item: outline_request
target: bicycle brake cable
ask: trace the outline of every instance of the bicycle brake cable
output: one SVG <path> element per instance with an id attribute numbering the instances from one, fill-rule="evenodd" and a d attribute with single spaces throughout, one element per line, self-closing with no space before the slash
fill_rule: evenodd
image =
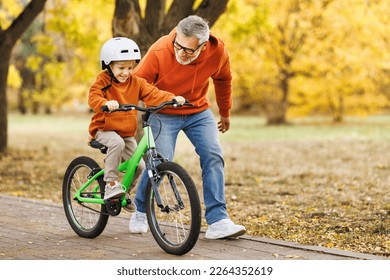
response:
<path id="1" fill-rule="evenodd" d="M 154 135 L 154 140 L 155 142 L 158 138 L 161 132 L 162 128 L 162 123 L 160 119 L 157 114 L 157 112 L 153 112 L 155 113 L 152 113 L 151 117 L 155 117 L 159 123 L 159 129 L 157 134 L 156 135 L 155 137 Z"/>

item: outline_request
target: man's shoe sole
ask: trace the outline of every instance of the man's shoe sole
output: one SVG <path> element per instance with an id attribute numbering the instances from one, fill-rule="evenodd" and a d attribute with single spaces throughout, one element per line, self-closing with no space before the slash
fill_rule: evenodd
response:
<path id="1" fill-rule="evenodd" d="M 244 229 L 241 230 L 228 236 L 224 237 L 225 238 L 236 238 L 245 234 L 246 230 Z"/>
<path id="2" fill-rule="evenodd" d="M 240 230 L 229 235 L 213 236 L 212 237 L 208 236 L 207 235 L 206 233 L 205 237 L 206 239 L 210 239 L 214 240 L 219 239 L 236 238 L 245 234 L 246 230 L 247 229 L 243 229 L 241 230 Z"/>

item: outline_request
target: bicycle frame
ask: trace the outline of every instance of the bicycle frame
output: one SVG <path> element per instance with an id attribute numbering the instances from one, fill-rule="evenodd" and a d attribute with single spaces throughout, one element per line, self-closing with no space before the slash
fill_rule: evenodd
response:
<path id="1" fill-rule="evenodd" d="M 125 191 L 128 192 L 131 183 L 133 179 L 134 175 L 139 163 L 142 159 L 147 150 L 155 148 L 155 144 L 152 132 L 150 125 L 145 125 L 143 128 L 144 134 L 139 143 L 132 157 L 118 166 L 119 172 L 126 171 L 122 181 L 123 186 L 125 186 Z M 102 169 L 95 173 L 92 170 L 91 174 L 93 174 L 85 184 L 80 188 L 76 192 L 74 198 L 78 200 L 78 202 L 83 203 L 105 204 L 105 200 L 101 197 L 99 189 L 99 185 L 93 189 L 94 197 L 86 197 L 82 196 L 82 192 L 96 180 L 99 176 L 103 176 L 104 172 L 104 169 Z M 126 205 L 126 201 L 122 199 L 122 206 Z"/>
<path id="2" fill-rule="evenodd" d="M 179 106 L 176 100 L 172 100 L 153 107 L 143 107 L 132 104 L 123 104 L 113 110 L 108 110 L 107 106 L 102 106 L 102 112 L 108 112 L 138 110 L 146 113 L 142 115 L 144 134 L 130 159 L 118 165 L 118 171 L 124 173 L 121 182 L 125 193 L 129 193 L 134 185 L 134 177 L 140 164 L 144 159 L 146 168 L 143 174 L 147 174 L 148 180 L 145 191 L 145 207 L 147 221 L 151 232 L 158 245 L 169 254 L 181 255 L 190 251 L 198 240 L 201 224 L 201 209 L 199 197 L 196 186 L 188 173 L 178 164 L 170 161 L 157 151 L 153 132 L 148 119 L 166 106 L 171 106 L 175 107 L 184 105 L 193 106 L 187 101 Z M 106 227 L 109 216 L 116 216 L 120 214 L 122 208 L 132 202 L 130 197 L 124 194 L 121 198 L 104 199 L 105 193 L 104 171 L 94 159 L 87 156 L 80 156 L 71 161 L 65 172 L 62 189 L 64 212 L 71 227 L 79 236 L 87 238 L 94 238 L 100 235 Z M 96 148 L 105 154 L 109 148 L 95 140 L 90 143 L 91 147 Z"/>

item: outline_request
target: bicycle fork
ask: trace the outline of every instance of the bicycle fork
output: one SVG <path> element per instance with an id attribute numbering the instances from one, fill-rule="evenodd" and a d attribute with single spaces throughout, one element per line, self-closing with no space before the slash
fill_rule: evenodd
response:
<path id="1" fill-rule="evenodd" d="M 184 208 L 184 204 L 179 193 L 177 189 L 177 185 L 174 178 L 171 174 L 167 174 L 168 179 L 176 200 L 177 204 L 174 209 L 168 205 L 163 205 L 162 199 L 159 190 L 159 188 L 163 178 L 159 173 L 156 166 L 160 163 L 168 160 L 165 158 L 154 149 L 147 150 L 147 156 L 146 167 L 148 174 L 149 179 L 151 183 L 153 190 L 157 206 L 161 209 L 162 212 L 166 212 L 168 213 L 172 210 L 176 211 L 180 210 Z"/>

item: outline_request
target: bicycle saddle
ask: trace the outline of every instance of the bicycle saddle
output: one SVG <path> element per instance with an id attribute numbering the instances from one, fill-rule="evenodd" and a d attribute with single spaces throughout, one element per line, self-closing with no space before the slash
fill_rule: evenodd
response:
<path id="1" fill-rule="evenodd" d="M 98 149 L 104 154 L 106 154 L 108 148 L 104 145 L 99 142 L 95 139 L 93 139 L 87 144 L 93 148 Z"/>

